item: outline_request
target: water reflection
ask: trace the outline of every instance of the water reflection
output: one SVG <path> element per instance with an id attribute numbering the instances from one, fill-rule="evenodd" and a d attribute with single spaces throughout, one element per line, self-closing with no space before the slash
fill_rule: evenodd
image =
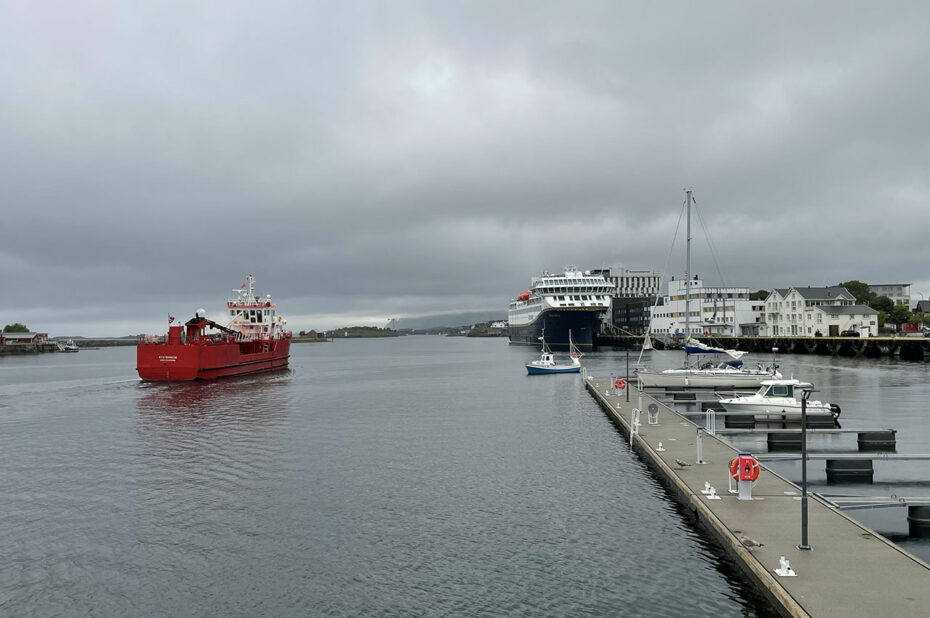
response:
<path id="1" fill-rule="evenodd" d="M 221 426 L 229 422 L 259 427 L 281 422 L 288 415 L 290 376 L 289 372 L 205 382 L 196 381 L 173 383 L 140 383 L 138 387 L 139 396 L 135 404 L 142 423 L 158 427 L 167 425 L 209 427 Z"/>

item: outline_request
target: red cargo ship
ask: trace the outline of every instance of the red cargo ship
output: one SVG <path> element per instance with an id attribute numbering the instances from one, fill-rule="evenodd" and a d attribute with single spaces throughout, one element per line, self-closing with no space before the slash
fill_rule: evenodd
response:
<path id="1" fill-rule="evenodd" d="M 169 316 L 169 328 L 167 336 L 142 335 L 137 343 L 137 371 L 143 381 L 174 381 L 205 380 L 285 369 L 288 363 L 291 333 L 285 329 L 286 321 L 278 314 L 269 294 L 263 299 L 255 297 L 253 290 L 254 278 L 249 274 L 246 284 L 233 292 L 237 295 L 227 302 L 228 324 L 222 325 L 205 318 L 205 311 L 200 308 L 186 324 L 173 324 L 174 318 Z"/>

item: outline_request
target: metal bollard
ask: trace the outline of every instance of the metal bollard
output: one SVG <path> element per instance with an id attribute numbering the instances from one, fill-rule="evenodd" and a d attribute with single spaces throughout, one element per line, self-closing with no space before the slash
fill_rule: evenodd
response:
<path id="1" fill-rule="evenodd" d="M 696 450 L 697 448 L 696 458 L 696 464 L 704 464 L 708 463 L 703 460 L 703 444 L 702 444 L 704 428 L 699 426 L 697 427 Z"/>

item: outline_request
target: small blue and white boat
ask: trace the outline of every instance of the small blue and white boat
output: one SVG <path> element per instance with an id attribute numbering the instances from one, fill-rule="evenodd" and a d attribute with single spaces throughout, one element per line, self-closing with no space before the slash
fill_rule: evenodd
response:
<path id="1" fill-rule="evenodd" d="M 571 364 L 557 364 L 555 360 L 554 355 L 546 344 L 543 330 L 542 343 L 542 352 L 539 360 L 535 360 L 526 365 L 527 373 L 531 375 L 562 373 L 579 373 L 581 368 L 580 359 L 582 354 L 574 344 L 571 339 L 571 333 L 569 330 L 569 343 Z"/>

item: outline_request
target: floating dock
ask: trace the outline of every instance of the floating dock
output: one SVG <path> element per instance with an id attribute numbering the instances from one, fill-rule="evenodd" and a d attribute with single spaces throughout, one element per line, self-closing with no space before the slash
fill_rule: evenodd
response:
<path id="1" fill-rule="evenodd" d="M 630 441 L 632 447 L 655 471 L 677 499 L 688 508 L 784 616 L 837 617 L 878 615 L 889 616 L 926 616 L 930 610 L 930 566 L 811 493 L 808 497 L 808 540 L 811 550 L 797 549 L 801 541 L 801 488 L 762 465 L 761 474 L 752 489 L 752 500 L 740 500 L 736 494 L 729 493 L 730 463 L 739 453 L 734 447 L 714 435 L 701 431 L 701 460 L 698 464 L 698 425 L 646 393 L 615 391 L 613 378 L 586 377 L 585 386 Z M 781 557 L 785 557 L 794 576 L 780 576 L 775 570 L 784 571 Z M 714 488 L 718 500 L 702 493 L 708 484 Z M 633 428 L 634 408 L 642 410 L 637 427 Z"/>

